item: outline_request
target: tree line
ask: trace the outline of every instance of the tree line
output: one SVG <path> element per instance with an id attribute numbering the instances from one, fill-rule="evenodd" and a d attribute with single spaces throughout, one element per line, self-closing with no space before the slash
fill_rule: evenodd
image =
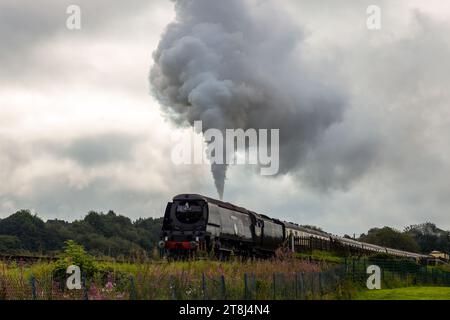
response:
<path id="1" fill-rule="evenodd" d="M 448 253 L 450 252 L 450 232 L 440 229 L 434 224 L 430 222 L 420 224 L 407 226 L 403 231 L 401 231 L 388 227 L 370 229 L 367 234 L 362 234 L 359 238 L 360 241 L 401 250 L 419 253 L 428 254 L 435 250 Z"/>
<path id="2" fill-rule="evenodd" d="M 0 220 L 0 254 L 32 254 L 51 255 L 59 253 L 64 247 L 64 243 L 68 240 L 73 240 L 84 246 L 89 253 L 98 256 L 121 257 L 129 257 L 135 255 L 145 254 L 149 255 L 156 248 L 162 224 L 162 218 L 149 218 L 132 221 L 127 217 L 119 215 L 112 211 L 106 213 L 90 211 L 83 219 L 70 222 L 56 219 L 44 221 L 36 215 L 27 210 L 22 210 Z M 388 227 L 370 229 L 367 233 L 360 236 L 358 240 L 395 249 L 428 254 L 434 250 L 450 253 L 450 232 L 438 228 L 435 224 L 428 222 L 422 224 L 412 225 L 401 231 Z"/>
<path id="3" fill-rule="evenodd" d="M 83 219 L 69 222 L 56 219 L 44 221 L 37 216 L 32 214 L 27 210 L 22 210 L 6 218 L 0 220 L 0 254 L 33 254 L 50 255 L 58 253 L 63 249 L 65 241 L 73 240 L 82 245 L 92 254 L 97 256 L 124 257 L 140 254 L 150 254 L 158 242 L 163 218 L 149 218 L 132 221 L 127 217 L 119 215 L 110 210 L 107 214 L 91 211 Z"/>

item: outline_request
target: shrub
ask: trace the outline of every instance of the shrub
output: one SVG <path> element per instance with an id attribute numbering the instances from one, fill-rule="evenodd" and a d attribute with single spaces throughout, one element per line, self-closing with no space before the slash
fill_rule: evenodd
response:
<path id="1" fill-rule="evenodd" d="M 97 269 L 96 265 L 92 256 L 87 253 L 82 245 L 77 244 L 74 240 L 69 240 L 64 243 L 66 244 L 63 252 L 55 264 L 54 272 L 54 276 L 59 279 L 63 279 L 66 275 L 66 271 L 69 266 L 74 265 L 80 267 L 81 273 L 87 277 L 93 277 Z"/>

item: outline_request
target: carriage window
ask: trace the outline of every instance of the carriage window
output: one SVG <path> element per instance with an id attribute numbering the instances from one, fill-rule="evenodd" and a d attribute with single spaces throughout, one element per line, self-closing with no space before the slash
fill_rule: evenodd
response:
<path id="1" fill-rule="evenodd" d="M 190 224 L 198 222 L 203 216 L 203 206 L 198 202 L 189 202 L 185 201 L 187 202 L 179 202 L 176 207 L 176 216 L 177 220 L 183 223 L 188 223 Z"/>

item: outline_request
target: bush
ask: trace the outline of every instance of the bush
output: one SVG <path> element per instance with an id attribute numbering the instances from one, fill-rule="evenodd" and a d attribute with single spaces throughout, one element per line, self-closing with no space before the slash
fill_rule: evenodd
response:
<path id="1" fill-rule="evenodd" d="M 84 276 L 89 277 L 93 277 L 97 270 L 93 257 L 88 254 L 85 250 L 83 246 L 78 244 L 74 240 L 69 240 L 65 242 L 66 245 L 63 252 L 60 256 L 58 260 L 55 264 L 54 272 L 54 276 L 59 279 L 63 279 L 66 275 L 66 271 L 69 266 L 74 265 L 78 266 Z"/>

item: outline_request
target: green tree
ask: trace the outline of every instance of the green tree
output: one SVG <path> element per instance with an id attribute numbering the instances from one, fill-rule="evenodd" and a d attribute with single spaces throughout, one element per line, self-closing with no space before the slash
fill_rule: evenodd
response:
<path id="1" fill-rule="evenodd" d="M 0 221 L 0 235 L 16 236 L 20 241 L 20 247 L 27 251 L 38 252 L 46 251 L 51 240 L 46 230 L 44 221 L 43 221 L 35 215 L 32 215 L 30 211 L 26 210 L 22 210 Z"/>
<path id="2" fill-rule="evenodd" d="M 59 277 L 64 277 L 66 271 L 69 266 L 74 265 L 80 267 L 82 273 L 88 277 L 92 277 L 97 269 L 95 265 L 93 257 L 88 254 L 85 250 L 83 246 L 79 244 L 72 240 L 65 241 L 65 247 L 59 258 L 56 263 L 55 269 L 55 275 Z"/>
<path id="3" fill-rule="evenodd" d="M 413 225 L 405 228 L 405 233 L 409 235 L 417 242 L 420 247 L 421 251 L 425 253 L 429 253 L 435 250 L 446 252 L 450 252 L 450 232 L 440 229 L 433 223 L 428 222 L 423 224 Z"/>
<path id="4" fill-rule="evenodd" d="M 19 254 L 22 250 L 22 246 L 19 238 L 15 236 L 5 235 L 0 235 L 0 253 L 3 254 Z"/>
<path id="5" fill-rule="evenodd" d="M 368 231 L 367 235 L 363 234 L 360 236 L 359 240 L 365 242 L 390 248 L 413 252 L 420 252 L 420 247 L 414 240 L 411 236 L 389 227 L 384 227 L 382 228 L 373 228 Z"/>

